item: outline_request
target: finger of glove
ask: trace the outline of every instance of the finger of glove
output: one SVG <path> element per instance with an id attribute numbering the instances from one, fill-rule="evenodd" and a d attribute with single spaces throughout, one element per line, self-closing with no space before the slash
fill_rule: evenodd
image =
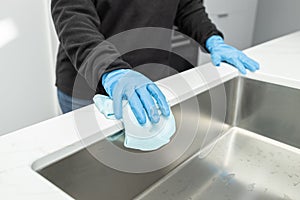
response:
<path id="1" fill-rule="evenodd" d="M 246 69 L 242 63 L 238 58 L 231 58 L 229 59 L 223 60 L 237 68 L 240 72 L 241 73 L 245 75 L 247 73 L 246 70 Z"/>
<path id="2" fill-rule="evenodd" d="M 253 71 L 259 70 L 260 66 L 259 67 L 259 63 L 245 55 L 243 55 L 241 59 L 242 59 L 243 62 L 247 69 L 249 69 L 250 71 L 254 70 Z"/>
<path id="3" fill-rule="evenodd" d="M 149 92 L 153 97 L 156 101 L 162 113 L 162 115 L 167 117 L 170 116 L 170 108 L 164 95 L 158 87 L 154 84 L 151 84 L 147 86 L 147 88 Z"/>
<path id="4" fill-rule="evenodd" d="M 216 53 L 212 53 L 211 56 L 211 58 L 213 65 L 218 66 L 220 66 L 222 59 L 221 55 L 220 55 Z"/>
<path id="5" fill-rule="evenodd" d="M 142 103 L 138 95 L 134 92 L 130 97 L 128 100 L 132 111 L 136 118 L 138 122 L 138 123 L 142 125 L 146 123 L 146 117 L 144 108 Z"/>
<path id="6" fill-rule="evenodd" d="M 119 91 L 115 89 L 113 93 L 113 108 L 116 120 L 117 119 L 121 119 L 122 117 L 122 104 L 123 96 L 124 96 L 122 91 Z"/>
<path id="7" fill-rule="evenodd" d="M 148 117 L 151 123 L 158 123 L 160 118 L 159 115 L 158 110 L 154 101 L 152 97 L 148 91 L 146 87 L 141 87 L 143 88 L 136 89 L 137 95 L 138 93 L 139 98 L 142 103 L 144 108 L 146 111 Z"/>

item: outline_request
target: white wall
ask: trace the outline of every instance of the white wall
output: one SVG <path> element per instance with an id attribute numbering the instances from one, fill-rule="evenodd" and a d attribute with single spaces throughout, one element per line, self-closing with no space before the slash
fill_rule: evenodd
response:
<path id="1" fill-rule="evenodd" d="M 53 55 L 50 38 L 49 23 L 49 13 L 48 0 L 2 0 L 0 3 L 0 42 L 0 89 L 1 93 L 0 104 L 0 135 L 16 130 L 41 121 L 48 119 L 57 115 L 57 103 L 54 82 L 54 70 Z M 6 35 L 16 37 L 7 38 Z"/>
<path id="2" fill-rule="evenodd" d="M 258 3 L 256 22 L 254 34 L 254 44 L 258 44 L 286 34 L 294 32 L 300 29 L 300 0 L 259 0 Z"/>

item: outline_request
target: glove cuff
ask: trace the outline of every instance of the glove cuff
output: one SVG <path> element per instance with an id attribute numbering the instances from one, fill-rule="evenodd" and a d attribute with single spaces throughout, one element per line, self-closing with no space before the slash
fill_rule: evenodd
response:
<path id="1" fill-rule="evenodd" d="M 224 44 L 224 41 L 222 37 L 218 35 L 214 35 L 210 37 L 206 40 L 206 47 L 209 52 L 212 52 L 213 48 L 214 48 L 219 45 L 222 44 Z"/>
<path id="2" fill-rule="evenodd" d="M 102 79 L 102 84 L 104 88 L 108 95 L 112 98 L 112 93 L 115 86 L 117 82 L 122 76 L 130 71 L 130 69 L 120 69 L 116 70 L 103 74 Z"/>

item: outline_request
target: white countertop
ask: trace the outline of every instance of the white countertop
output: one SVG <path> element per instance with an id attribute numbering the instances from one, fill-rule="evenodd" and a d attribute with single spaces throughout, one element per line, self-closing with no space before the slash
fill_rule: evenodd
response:
<path id="1" fill-rule="evenodd" d="M 106 120 L 103 116 L 99 115 L 94 105 L 91 105 L 73 112 L 45 121 L 0 137 L 0 198 L 7 200 L 19 199 L 26 200 L 48 200 L 73 199 L 68 195 L 34 171 L 50 162 L 73 152 L 83 147 L 82 138 L 88 136 L 93 136 L 92 140 L 96 138 L 100 139 L 104 137 L 103 135 L 93 135 L 101 130 L 105 135 L 109 135 L 122 128 L 119 122 Z M 300 67 L 298 63 L 300 56 L 300 31 L 268 42 L 246 50 L 245 53 L 260 63 L 261 69 L 255 73 L 248 72 L 247 77 L 288 86 L 300 89 Z M 170 90 L 176 90 L 176 92 L 182 99 L 189 98 L 192 94 L 187 92 L 177 81 L 180 78 L 186 81 L 194 94 L 205 90 L 221 82 L 224 82 L 239 75 L 237 71 L 232 67 L 225 64 L 218 68 L 209 63 L 199 67 L 165 79 L 157 82 L 165 93 L 171 105 L 177 104 L 178 100 Z M 78 121 L 84 120 L 88 116 L 93 116 L 99 124 L 93 126 L 79 127 L 85 131 L 85 136 L 78 133 Z"/>

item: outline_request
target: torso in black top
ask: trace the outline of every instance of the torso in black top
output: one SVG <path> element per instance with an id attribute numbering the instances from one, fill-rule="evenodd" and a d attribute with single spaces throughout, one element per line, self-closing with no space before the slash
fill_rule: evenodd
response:
<path id="1" fill-rule="evenodd" d="M 51 6 L 53 19 L 60 42 L 59 50 L 57 58 L 56 77 L 56 84 L 59 89 L 66 93 L 80 98 L 89 99 L 95 92 L 91 88 L 86 80 L 92 74 L 82 73 L 77 77 L 81 85 L 73 92 L 73 85 L 79 70 L 84 62 L 93 51 L 97 51 L 97 45 L 107 38 L 127 30 L 144 27 L 160 27 L 170 29 L 176 24 L 180 31 L 194 38 L 200 45 L 204 46 L 205 40 L 212 35 L 222 35 L 211 22 L 208 17 L 200 0 L 71 0 L 52 0 Z M 160 63 L 168 66 L 169 53 L 162 51 L 151 49 L 145 49 L 132 52 L 122 55 L 121 60 L 109 69 L 103 72 L 121 68 L 137 67 L 137 66 L 148 63 Z M 145 72 L 145 76 L 150 76 L 151 80 L 156 80 L 165 76 L 161 72 L 157 72 L 158 76 L 156 77 Z M 163 39 L 166 43 L 170 43 L 170 34 Z M 99 60 L 95 67 L 101 68 L 102 63 Z M 105 93 L 100 83 L 99 88 L 100 93 Z M 148 64 L 147 67 L 152 67 Z"/>

